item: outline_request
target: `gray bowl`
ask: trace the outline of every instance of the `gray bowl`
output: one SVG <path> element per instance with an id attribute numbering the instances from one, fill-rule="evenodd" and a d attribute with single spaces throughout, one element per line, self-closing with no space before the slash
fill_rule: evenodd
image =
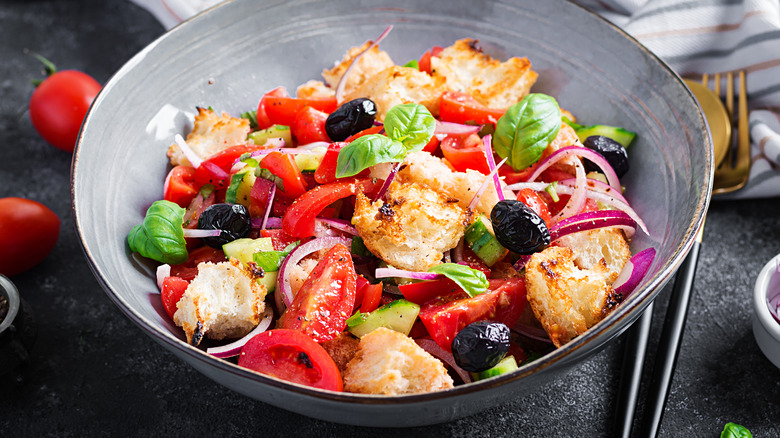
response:
<path id="1" fill-rule="evenodd" d="M 394 1 L 391 8 L 379 1 L 349 0 L 335 2 L 234 0 L 200 15 L 164 35 L 128 62 L 100 92 L 83 126 L 72 168 L 73 216 L 85 253 L 96 277 L 115 304 L 151 338 L 216 382 L 256 399 L 312 417 L 343 423 L 377 426 L 407 426 L 440 423 L 471 414 L 530 392 L 599 350 L 628 327 L 668 281 L 688 251 L 702 223 L 711 192 L 712 146 L 700 109 L 680 78 L 646 49 L 606 21 L 566 1 Z M 134 260 L 124 240 L 131 227 L 141 221 L 147 207 L 162 196 L 162 183 L 168 169 L 165 153 L 175 133 L 186 134 L 196 106 L 209 106 L 235 114 L 254 108 L 264 92 L 282 84 L 292 90 L 306 80 L 319 78 L 319 73 L 342 56 L 346 49 L 378 36 L 391 23 L 395 28 L 382 44 L 398 64 L 417 58 L 433 45 L 445 46 L 460 38 L 473 37 L 494 57 L 527 56 L 541 76 L 534 90 L 550 94 L 584 123 L 610 123 L 637 131 L 640 135 L 630 151 L 631 170 L 624 180 L 628 198 L 647 223 L 651 236 L 639 232 L 631 245 L 634 252 L 652 246 L 658 254 L 640 288 L 610 316 L 572 342 L 513 373 L 442 392 L 396 397 L 386 397 L 327 392 L 280 381 L 214 358 L 185 342 L 181 331 L 172 325 L 159 303 L 154 277 L 145 265 Z"/>

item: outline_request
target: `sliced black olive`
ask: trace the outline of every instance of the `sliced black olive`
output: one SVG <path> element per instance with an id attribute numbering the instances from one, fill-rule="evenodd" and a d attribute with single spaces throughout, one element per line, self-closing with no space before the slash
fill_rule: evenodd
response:
<path id="1" fill-rule="evenodd" d="M 251 217 L 246 207 L 240 204 L 214 204 L 205 209 L 201 214 L 198 220 L 198 229 L 204 229 L 208 230 L 212 229 L 221 230 L 220 235 L 216 236 L 203 238 L 204 243 L 215 248 L 220 248 L 225 244 L 239 238 L 247 237 L 251 230 Z"/>
<path id="2" fill-rule="evenodd" d="M 343 104 L 327 117 L 325 127 L 326 133 L 332 141 L 342 141 L 353 134 L 372 127 L 376 116 L 376 105 L 372 100 L 365 98 L 359 98 Z"/>
<path id="3" fill-rule="evenodd" d="M 491 211 L 491 221 L 496 239 L 506 248 L 518 254 L 529 255 L 541 250 L 550 244 L 551 238 L 547 227 L 544 221 L 537 213 L 521 202 L 516 200 L 504 200 L 498 202 Z"/>
<path id="4" fill-rule="evenodd" d="M 506 355 L 510 346 L 510 330 L 504 323 L 485 321 L 480 321 L 468 325 L 457 334 L 452 343 L 452 353 L 457 364 L 466 371 L 479 372 L 495 367 Z"/>
<path id="5" fill-rule="evenodd" d="M 621 144 L 610 138 L 605 136 L 589 136 L 582 144 L 604 156 L 619 178 L 623 176 L 629 169 L 629 163 L 626 149 Z M 585 168 L 588 172 L 595 171 L 600 171 L 600 168 L 590 161 L 586 159 L 584 161 Z"/>

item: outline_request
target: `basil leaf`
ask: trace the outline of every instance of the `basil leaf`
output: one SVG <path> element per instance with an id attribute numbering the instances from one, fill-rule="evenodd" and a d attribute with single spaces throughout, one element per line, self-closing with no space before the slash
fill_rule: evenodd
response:
<path id="1" fill-rule="evenodd" d="M 387 162 L 396 162 L 402 160 L 408 152 L 400 142 L 379 134 L 373 134 L 360 137 L 345 146 L 340 150 L 337 161 L 336 177 L 339 178 L 353 176 L 370 167 L 377 164 Z"/>
<path id="2" fill-rule="evenodd" d="M 444 275 L 451 280 L 460 286 L 469 296 L 473 297 L 485 292 L 490 284 L 483 272 L 464 265 L 453 263 L 443 263 L 429 268 L 428 272 L 431 272 Z"/>
<path id="3" fill-rule="evenodd" d="M 143 223 L 132 228 L 128 236 L 128 243 L 131 250 L 145 257 L 153 259 L 162 263 L 173 264 L 179 264 L 187 261 L 188 257 L 182 226 L 185 209 L 170 201 L 160 200 L 153 203 L 147 211 Z"/>
<path id="4" fill-rule="evenodd" d="M 414 103 L 404 104 L 393 106 L 385 115 L 384 124 L 384 128 L 388 137 L 401 142 L 409 152 L 413 152 L 422 150 L 430 140 L 434 133 L 436 126 L 436 121 L 427 108 L 422 105 Z"/>
<path id="5" fill-rule="evenodd" d="M 419 70 L 419 65 L 417 60 L 415 59 L 413 59 L 402 66 L 404 67 L 413 68 Z"/>
<path id="6" fill-rule="evenodd" d="M 245 112 L 240 115 L 241 118 L 246 119 L 249 121 L 250 125 L 250 129 L 254 130 L 258 129 L 258 127 L 257 112 L 255 110 L 251 111 Z"/>
<path id="7" fill-rule="evenodd" d="M 497 122 L 493 143 L 494 150 L 502 158 L 508 158 L 508 163 L 516 170 L 522 170 L 538 161 L 547 145 L 558 135 L 562 121 L 562 117 L 560 109 L 555 99 L 548 95 L 533 93 L 528 95 L 519 102 L 511 106 Z"/>
<path id="8" fill-rule="evenodd" d="M 721 434 L 721 438 L 752 438 L 753 436 L 751 432 L 748 429 L 741 425 L 729 422 L 725 425 L 723 430 Z"/>

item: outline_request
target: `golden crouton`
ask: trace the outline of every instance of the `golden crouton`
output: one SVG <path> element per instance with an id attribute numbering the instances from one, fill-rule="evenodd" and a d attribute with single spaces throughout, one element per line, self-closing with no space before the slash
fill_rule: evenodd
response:
<path id="1" fill-rule="evenodd" d="M 376 46 L 364 54 L 350 72 L 349 76 L 345 85 L 345 93 L 349 94 L 353 90 L 357 87 L 363 84 L 376 74 L 394 65 L 394 63 L 388 54 Z M 322 71 L 322 75 L 328 86 L 335 90 L 342 76 L 350 66 L 354 58 L 366 49 L 373 42 L 369 41 L 360 46 L 350 48 L 342 60 L 331 69 Z"/>
<path id="2" fill-rule="evenodd" d="M 397 104 L 416 103 L 424 106 L 436 117 L 439 113 L 439 99 L 444 90 L 444 78 L 438 77 L 432 77 L 425 73 L 413 68 L 396 66 L 392 66 L 374 75 L 367 81 L 345 93 L 344 101 L 348 101 L 357 98 L 369 98 L 376 104 L 377 108 L 376 120 L 382 121 L 388 110 Z"/>
<path id="3" fill-rule="evenodd" d="M 193 131 L 187 136 L 186 141 L 190 149 L 201 158 L 205 159 L 214 154 L 232 146 L 241 145 L 246 143 L 247 136 L 251 130 L 249 121 L 245 119 L 232 117 L 225 113 L 218 115 L 210 109 L 198 108 L 198 113 L 194 119 Z M 174 143 L 169 148 L 167 154 L 172 165 L 191 165 L 178 145 Z"/>
<path id="4" fill-rule="evenodd" d="M 581 334 L 601 320 L 619 303 L 611 287 L 606 283 L 607 269 L 603 261 L 596 264 L 589 270 L 580 270 L 574 263 L 574 255 L 569 248 L 552 246 L 539 253 L 533 254 L 525 268 L 528 301 L 536 317 L 541 323 L 555 346 L 559 347 Z"/>
<path id="5" fill-rule="evenodd" d="M 426 185 L 436 191 L 450 198 L 457 200 L 460 207 L 466 209 L 487 177 L 483 173 L 470 169 L 465 172 L 457 172 L 448 167 L 443 160 L 426 152 L 422 151 L 408 154 L 396 177 L 399 182 L 414 182 Z M 490 182 L 475 208 L 476 212 L 490 217 L 491 210 L 499 200 L 494 184 Z M 510 190 L 504 190 L 504 198 L 514 199 L 515 195 Z"/>
<path id="6" fill-rule="evenodd" d="M 297 97 L 302 99 L 319 98 L 332 98 L 335 94 L 335 90 L 327 86 L 321 81 L 311 80 L 297 87 L 296 92 Z"/>
<path id="7" fill-rule="evenodd" d="M 622 231 L 616 228 L 603 228 L 569 234 L 557 240 L 558 245 L 570 248 L 574 254 L 574 263 L 581 269 L 591 269 L 603 260 L 607 270 L 607 283 L 611 285 L 615 280 L 625 265 L 631 257 L 629 246 Z"/>
<path id="8" fill-rule="evenodd" d="M 177 304 L 177 310 L 174 315 L 174 322 L 185 331 L 188 343 L 198 346 L 203 336 L 217 340 L 242 337 L 247 334 L 258 324 L 265 309 L 264 300 L 267 292 L 264 285 L 258 284 L 254 273 L 250 271 L 238 260 L 233 258 L 228 262 L 213 263 L 207 262 L 198 264 L 198 274 L 192 281 Z"/>
<path id="9" fill-rule="evenodd" d="M 345 373 L 347 365 L 355 356 L 358 350 L 359 340 L 347 332 L 343 332 L 336 337 L 320 344 L 328 353 L 334 361 L 342 375 Z"/>
<path id="10" fill-rule="evenodd" d="M 454 201 L 422 185 L 414 183 L 402 184 L 393 182 L 387 192 L 385 201 L 379 200 L 373 203 L 361 193 L 358 194 L 354 215 L 352 221 L 368 249 L 375 255 L 394 267 L 415 271 L 426 271 L 441 261 L 444 252 L 455 247 L 465 231 L 465 211 Z"/>
<path id="11" fill-rule="evenodd" d="M 348 364 L 343 374 L 344 391 L 371 394 L 398 395 L 429 392 L 453 388 L 453 381 L 442 363 L 419 346 L 415 341 L 403 334 L 380 326 L 360 339 L 358 353 Z"/>
<path id="12" fill-rule="evenodd" d="M 528 94 L 531 87 L 536 81 L 538 74 L 531 70 L 531 63 L 525 58 L 512 57 L 503 63 L 483 53 L 477 45 L 477 41 L 472 39 L 461 39 L 445 49 L 436 57 L 431 58 L 431 72 L 433 77 L 446 79 L 446 87 L 450 90 L 468 93 L 485 106 L 492 108 L 506 108 L 519 101 Z"/>

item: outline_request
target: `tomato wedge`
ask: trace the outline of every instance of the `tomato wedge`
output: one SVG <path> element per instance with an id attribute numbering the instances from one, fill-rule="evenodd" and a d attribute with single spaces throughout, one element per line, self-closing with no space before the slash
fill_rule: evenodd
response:
<path id="1" fill-rule="evenodd" d="M 443 50 L 443 48 L 439 46 L 434 46 L 431 50 L 427 51 L 423 54 L 418 62 L 418 67 L 419 71 L 428 73 L 429 75 L 432 73 L 431 66 L 431 57 L 438 57 Z"/>
<path id="2" fill-rule="evenodd" d="M 210 247 L 211 246 L 204 246 L 189 252 L 188 259 L 187 261 L 181 264 L 171 266 L 171 276 L 179 277 L 187 281 L 194 279 L 197 274 L 197 267 L 200 262 L 210 262 L 215 263 L 222 262 L 227 260 L 222 250 Z"/>
<path id="3" fill-rule="evenodd" d="M 280 86 L 268 92 L 262 97 L 260 101 L 256 112 L 256 116 L 258 124 L 258 129 L 265 129 L 270 127 L 274 124 L 270 120 L 265 110 L 265 102 L 267 97 L 289 97 L 289 93 L 287 92 L 286 88 Z"/>
<path id="4" fill-rule="evenodd" d="M 450 299 L 465 298 L 469 296 L 454 282 L 447 278 L 424 281 L 399 285 L 399 289 L 405 299 L 415 303 L 421 305 L 438 298 L 446 297 Z"/>
<path id="5" fill-rule="evenodd" d="M 177 309 L 177 304 L 185 292 L 190 282 L 180 277 L 170 276 L 163 279 L 163 286 L 161 292 L 161 299 L 167 314 L 168 314 L 172 320 Z"/>
<path id="6" fill-rule="evenodd" d="M 314 178 L 317 183 L 324 184 L 335 182 L 337 179 L 336 174 L 338 155 L 340 151 L 348 143 L 344 142 L 337 142 L 330 144 L 319 166 L 314 173 Z M 365 169 L 353 177 L 356 178 L 367 178 L 370 174 L 370 169 Z"/>
<path id="7" fill-rule="evenodd" d="M 457 136 L 448 136 L 441 142 L 440 147 L 443 155 L 457 171 L 464 172 L 469 169 L 476 170 L 484 174 L 489 174 L 490 172 L 487 161 L 484 144 L 477 134 L 472 134 L 464 138 Z"/>
<path id="8" fill-rule="evenodd" d="M 303 237 L 314 236 L 315 230 L 315 219 L 322 210 L 337 200 L 354 195 L 360 190 L 366 193 L 370 193 L 382 186 L 382 180 L 365 179 L 363 180 L 341 181 L 318 186 L 298 197 L 285 213 L 282 219 L 282 229 L 288 234 L 294 237 Z"/>
<path id="9" fill-rule="evenodd" d="M 374 126 L 358 132 L 350 136 L 344 140 L 345 143 L 349 143 L 360 137 L 367 135 L 373 134 L 377 134 L 385 128 L 382 126 Z"/>
<path id="10" fill-rule="evenodd" d="M 280 152 L 269 152 L 260 162 L 259 166 L 266 169 L 276 176 L 282 179 L 283 188 L 281 191 L 287 196 L 293 198 L 300 196 L 306 192 L 306 185 L 301 172 L 291 155 Z"/>
<path id="11" fill-rule="evenodd" d="M 315 109 L 329 114 L 337 109 L 338 105 L 336 97 L 324 98 L 312 98 L 308 99 L 278 96 L 271 96 L 266 94 L 261 102 L 269 121 L 273 124 L 279 124 L 288 126 L 292 126 L 298 113 L 305 107 L 309 106 Z"/>
<path id="12" fill-rule="evenodd" d="M 516 199 L 530 208 L 545 221 L 545 224 L 551 225 L 551 215 L 546 202 L 537 192 L 529 188 L 526 188 L 519 191 Z"/>
<path id="13" fill-rule="evenodd" d="M 451 300 L 445 299 L 430 301 L 422 306 L 419 316 L 432 338 L 446 351 L 451 351 L 451 343 L 457 333 L 466 326 L 474 322 L 487 320 L 502 322 L 511 328 L 517 322 L 527 303 L 525 284 L 524 280 L 520 278 L 509 278 L 505 279 L 491 279 L 488 291 L 474 297 Z"/>
<path id="14" fill-rule="evenodd" d="M 499 109 L 489 108 L 481 104 L 469 94 L 461 92 L 447 91 L 442 94 L 439 107 L 441 120 L 463 124 L 467 122 L 474 122 L 481 125 L 490 123 L 495 124 L 501 117 L 505 113 L 506 109 Z"/>
<path id="15" fill-rule="evenodd" d="M 328 117 L 327 113 L 318 110 L 310 106 L 306 106 L 298 112 L 291 127 L 292 134 L 296 139 L 299 145 L 303 145 L 315 142 L 331 142 L 327 134 L 325 128 L 326 121 Z"/>
<path id="16" fill-rule="evenodd" d="M 304 334 L 296 330 L 274 329 L 259 334 L 250 339 L 242 349 L 238 361 L 238 365 L 258 372 L 291 382 L 326 390 L 337 391 L 343 391 L 343 381 L 337 366 L 325 349 L 316 342 Z"/>
<path id="17" fill-rule="evenodd" d="M 184 208 L 188 207 L 190 203 L 196 196 L 200 187 L 195 181 L 194 176 L 196 171 L 192 166 L 177 165 L 169 173 L 166 179 L 164 187 L 164 199 L 175 203 Z"/>
<path id="18" fill-rule="evenodd" d="M 284 313 L 280 319 L 280 326 L 287 329 L 300 330 L 317 342 L 324 342 L 337 336 L 346 328 L 346 321 L 351 314 L 354 306 L 356 293 L 356 274 L 349 249 L 341 244 L 337 244 L 323 257 L 309 275 L 294 298 L 290 306 Z"/>

